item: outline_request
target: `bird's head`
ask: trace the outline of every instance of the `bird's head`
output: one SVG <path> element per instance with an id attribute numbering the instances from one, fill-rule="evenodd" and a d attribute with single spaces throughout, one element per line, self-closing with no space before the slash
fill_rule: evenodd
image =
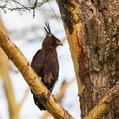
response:
<path id="1" fill-rule="evenodd" d="M 50 27 L 48 23 L 45 23 L 45 27 L 44 27 L 46 34 L 46 36 L 43 42 L 43 45 L 42 43 L 43 48 L 49 48 L 47 49 L 51 48 L 55 48 L 60 45 L 63 45 L 61 41 L 52 34 L 51 31 Z"/>

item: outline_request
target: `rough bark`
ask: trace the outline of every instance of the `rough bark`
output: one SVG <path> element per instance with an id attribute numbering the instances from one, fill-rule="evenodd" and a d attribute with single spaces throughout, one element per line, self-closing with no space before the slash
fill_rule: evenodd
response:
<path id="1" fill-rule="evenodd" d="M 119 52 L 119 1 L 117 0 L 105 0 L 107 1 L 101 0 L 82 0 L 81 5 L 82 20 L 83 20 L 85 27 L 84 26 L 85 38 L 85 44 L 87 48 L 87 56 L 86 56 L 88 61 L 87 65 L 89 70 L 88 71 L 88 77 L 90 78 L 85 78 L 84 81 L 87 88 L 87 90 L 81 98 L 82 117 L 88 113 L 101 99 L 119 80 Z M 119 117 L 119 98 L 118 100 L 114 99 L 117 97 L 114 97 L 110 107 L 109 113 L 105 113 L 102 118 L 109 119 L 118 119 Z M 84 100 L 85 100 L 88 99 L 85 103 L 87 105 L 84 105 Z M 90 81 L 91 85 L 90 85 L 86 82 Z M 90 97 L 89 93 L 90 94 L 92 95 Z M 87 69 L 86 66 L 85 69 Z"/>
<path id="2" fill-rule="evenodd" d="M 5 32 L 1 29 L 0 30 L 0 45 L 3 49 L 4 51 L 7 55 L 13 62 L 22 74 L 25 80 L 30 87 L 31 89 L 34 93 L 34 94 L 38 95 L 40 100 L 41 100 L 42 103 L 49 112 L 57 119 L 73 119 L 73 117 L 66 111 L 62 108 L 61 107 L 57 101 L 51 94 L 39 79 L 38 77 L 31 67 L 27 60 L 22 53 L 15 45 L 16 44 L 13 44 Z"/>
<path id="3" fill-rule="evenodd" d="M 103 115 L 109 111 L 111 104 L 113 101 L 114 98 L 115 100 L 119 99 L 119 83 L 115 85 L 103 98 L 104 99 L 101 99 L 99 103 L 87 114 L 89 115 L 87 115 L 82 119 L 100 119 L 102 116 Z"/>
<path id="4" fill-rule="evenodd" d="M 80 96 L 82 118 L 88 114 L 97 104 L 110 89 L 119 81 L 119 27 L 119 1 L 117 0 L 81 0 L 80 2 L 77 0 L 57 0 L 61 14 L 64 24 L 66 31 L 67 36 L 71 50 L 72 56 L 73 59 L 78 58 L 76 62 L 74 61 L 74 65 L 78 65 L 78 74 L 77 76 L 81 79 L 81 83 L 85 86 L 85 89 Z M 114 98 L 112 102 L 108 113 L 105 113 L 102 118 L 105 119 L 118 119 L 119 117 L 119 99 L 116 99 L 116 97 L 112 97 Z M 73 50 L 72 47 L 78 47 L 79 49 L 82 47 L 81 53 L 77 52 L 78 57 L 72 54 L 78 49 L 73 48 Z M 77 32 L 74 37 L 71 37 L 72 35 L 76 30 Z M 77 41 L 75 46 L 74 42 L 76 38 L 78 40 Z M 77 12 L 74 12 L 76 9 L 78 5 L 78 9 Z M 83 27 L 76 27 L 80 25 Z M 77 34 L 81 35 L 80 36 L 79 38 Z M 75 70 L 76 72 L 77 74 L 77 70 Z"/>

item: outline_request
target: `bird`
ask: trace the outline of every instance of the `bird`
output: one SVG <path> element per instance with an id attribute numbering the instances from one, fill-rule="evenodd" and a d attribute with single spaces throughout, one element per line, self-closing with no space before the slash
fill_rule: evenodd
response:
<path id="1" fill-rule="evenodd" d="M 62 45 L 63 45 L 61 41 L 56 37 L 52 34 L 49 23 L 45 23 L 44 29 L 46 33 L 46 35 L 42 44 L 42 48 L 38 50 L 34 56 L 33 57 L 31 64 L 31 66 L 35 72 L 40 78 L 41 76 L 41 80 L 43 83 L 51 93 L 55 84 L 58 79 L 59 73 L 59 65 L 57 52 L 56 50 L 57 46 Z M 35 103 L 41 111 L 42 110 L 46 110 L 46 108 L 42 105 L 40 100 L 39 100 L 37 95 L 34 94 L 32 90 L 31 92 L 33 93 L 33 97 Z"/>

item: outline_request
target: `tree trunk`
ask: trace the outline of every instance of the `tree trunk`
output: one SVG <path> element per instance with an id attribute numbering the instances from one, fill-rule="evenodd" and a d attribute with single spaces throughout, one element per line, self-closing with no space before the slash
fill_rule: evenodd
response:
<path id="1" fill-rule="evenodd" d="M 82 119 L 83 118 L 99 103 L 99 102 L 112 87 L 116 85 L 116 84 L 119 80 L 119 1 L 117 0 L 81 0 L 80 2 L 77 0 L 57 0 L 66 31 L 66 34 L 68 30 L 68 36 L 72 34 L 76 28 L 76 24 L 82 24 L 82 26 L 81 30 L 76 33 L 81 32 L 82 32 L 80 39 L 76 36 L 78 41 L 79 46 L 78 47 L 82 46 L 82 54 L 78 56 L 78 63 L 79 67 L 78 72 L 78 76 L 81 80 L 81 84 L 85 86 L 85 91 L 84 89 L 80 96 L 81 110 Z M 105 113 L 102 117 L 102 119 L 119 119 L 119 99 L 114 98 L 109 109 L 107 113 Z M 71 12 L 76 9 L 77 5 L 79 5 L 79 13 L 75 12 Z M 73 44 L 71 43 L 73 39 L 67 37 L 69 42 L 71 48 Z M 77 23 L 75 18 L 76 14 L 78 16 L 77 19 L 78 17 Z M 71 51 L 72 55 L 74 51 Z M 72 57 L 74 56 L 73 54 Z"/>
<path id="2" fill-rule="evenodd" d="M 85 38 L 85 44 L 87 48 L 87 56 L 86 56 L 88 61 L 86 69 L 88 68 L 87 74 L 88 78 L 86 77 L 84 80 L 87 90 L 81 98 L 81 103 L 82 117 L 84 117 L 101 99 L 115 84 L 116 86 L 116 82 L 119 81 L 119 1 L 117 0 L 105 0 L 107 1 L 101 0 L 95 0 L 89 1 L 84 0 L 79 4 L 81 4 L 82 18 L 84 22 L 85 28 L 84 26 Z M 110 119 L 119 119 L 119 99 L 117 100 L 113 99 L 113 101 L 110 108 L 109 113 L 107 113 L 101 118 Z M 90 86 L 87 82 L 89 81 L 91 85 Z M 84 100 L 86 100 L 85 104 L 84 105 Z"/>

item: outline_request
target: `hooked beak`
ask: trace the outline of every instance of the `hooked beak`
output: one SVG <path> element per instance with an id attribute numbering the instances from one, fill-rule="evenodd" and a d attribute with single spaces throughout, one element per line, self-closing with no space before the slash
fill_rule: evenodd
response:
<path id="1" fill-rule="evenodd" d="M 57 45 L 59 45 L 63 46 L 63 42 L 59 40 L 57 40 Z"/>

